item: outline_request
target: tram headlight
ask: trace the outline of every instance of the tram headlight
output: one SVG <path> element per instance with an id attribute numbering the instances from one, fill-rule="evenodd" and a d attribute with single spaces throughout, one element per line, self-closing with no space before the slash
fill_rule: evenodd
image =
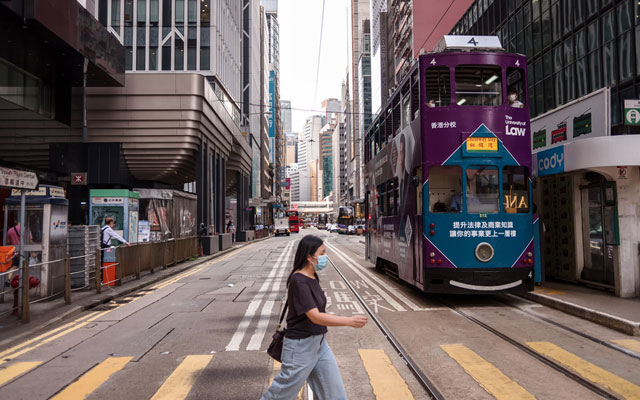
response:
<path id="1" fill-rule="evenodd" d="M 475 255 L 478 260 L 482 262 L 487 262 L 491 260 L 493 258 L 494 254 L 494 249 L 489 243 L 485 242 L 480 242 L 477 246 L 475 250 Z"/>

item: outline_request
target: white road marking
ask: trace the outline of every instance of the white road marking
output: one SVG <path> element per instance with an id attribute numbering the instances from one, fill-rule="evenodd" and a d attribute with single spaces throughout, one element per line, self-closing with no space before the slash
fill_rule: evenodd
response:
<path id="1" fill-rule="evenodd" d="M 351 262 L 347 260 L 348 256 L 343 256 L 343 253 L 341 252 L 334 246 L 325 241 L 325 245 L 335 252 L 338 257 L 343 260 L 348 267 L 377 292 L 397 311 L 406 311 L 406 309 L 388 294 L 372 281 Z"/>
<path id="2" fill-rule="evenodd" d="M 282 266 L 281 262 L 286 254 L 291 248 L 293 245 L 293 241 L 288 243 L 283 252 L 279 257 L 264 283 L 254 298 L 250 303 L 236 331 L 228 344 L 225 348 L 226 351 L 239 351 L 240 345 L 251 322 L 255 313 L 278 271 Z"/>
<path id="3" fill-rule="evenodd" d="M 279 292 L 282 279 L 287 271 L 287 267 L 289 258 L 293 249 L 293 245 L 287 251 L 275 280 L 274 280 L 271 292 L 268 299 L 263 306 L 259 321 L 255 331 L 251 338 L 247 348 L 248 351 L 252 351 L 259 350 L 266 333 L 274 303 Z"/>
<path id="4" fill-rule="evenodd" d="M 401 293 L 396 287 L 385 282 L 373 275 L 369 277 L 387 289 L 388 291 L 414 311 L 419 311 L 423 309 L 408 298 Z M 340 253 L 349 261 L 356 267 L 366 272 L 366 268 L 356 262 L 347 255 L 332 245 L 330 245 L 336 252 Z M 364 282 L 368 283 L 367 281 Z"/>

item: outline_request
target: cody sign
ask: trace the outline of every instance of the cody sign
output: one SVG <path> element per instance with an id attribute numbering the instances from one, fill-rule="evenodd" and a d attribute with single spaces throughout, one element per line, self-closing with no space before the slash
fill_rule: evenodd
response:
<path id="1" fill-rule="evenodd" d="M 537 153 L 537 162 L 536 166 L 538 171 L 538 175 L 542 176 L 565 172 L 564 171 L 564 163 L 565 159 L 564 154 L 564 146 L 559 146 Z"/>

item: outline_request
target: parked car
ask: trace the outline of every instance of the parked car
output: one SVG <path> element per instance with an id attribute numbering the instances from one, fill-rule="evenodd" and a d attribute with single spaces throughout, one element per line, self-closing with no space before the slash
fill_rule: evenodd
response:
<path id="1" fill-rule="evenodd" d="M 356 234 L 356 226 L 354 225 L 349 225 L 347 228 L 347 234 L 353 235 L 351 234 Z"/>
<path id="2" fill-rule="evenodd" d="M 339 232 L 339 228 L 338 224 L 332 224 L 331 227 L 330 232 L 332 233 Z"/>

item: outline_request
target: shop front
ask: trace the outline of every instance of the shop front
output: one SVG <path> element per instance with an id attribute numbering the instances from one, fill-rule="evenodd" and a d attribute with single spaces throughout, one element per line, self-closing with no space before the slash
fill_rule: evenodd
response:
<path id="1" fill-rule="evenodd" d="M 569 281 L 609 289 L 620 297 L 634 297 L 640 295 L 640 161 L 640 136 L 631 135 L 609 136 L 608 104 L 609 92 L 604 89 L 541 116 L 532 121 L 533 142 L 534 198 L 544 227 L 541 240 L 543 270 L 546 278 Z"/>

